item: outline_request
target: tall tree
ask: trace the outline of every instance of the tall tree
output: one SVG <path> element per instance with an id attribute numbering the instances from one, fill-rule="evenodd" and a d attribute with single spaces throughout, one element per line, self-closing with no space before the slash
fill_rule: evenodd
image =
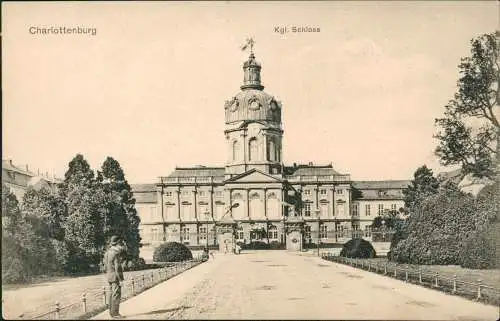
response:
<path id="1" fill-rule="evenodd" d="M 433 176 L 433 172 L 425 164 L 416 170 L 414 174 L 414 178 L 411 183 L 407 188 L 403 190 L 405 206 L 411 212 L 417 203 L 423 199 L 429 196 L 437 193 L 439 186 L 439 181 Z"/>
<path id="2" fill-rule="evenodd" d="M 444 117 L 435 120 L 439 131 L 435 136 L 440 142 L 434 153 L 440 158 L 443 165 L 460 164 L 465 174 L 471 173 L 477 177 L 497 178 L 500 161 L 500 125 L 498 120 L 500 101 L 500 32 L 498 32 L 483 35 L 471 40 L 471 55 L 462 59 L 459 65 L 460 77 L 457 83 L 458 89 L 454 96 L 445 107 Z"/>
<path id="3" fill-rule="evenodd" d="M 68 192 L 72 185 L 91 187 L 93 186 L 95 182 L 94 173 L 87 162 L 82 154 L 77 154 L 70 162 L 68 165 L 68 169 L 65 174 L 65 178 L 62 187 L 63 192 Z"/>
<path id="4" fill-rule="evenodd" d="M 127 248 L 128 260 L 135 261 L 139 259 L 140 237 L 138 228 L 140 221 L 135 208 L 135 200 L 133 197 L 130 186 L 125 178 L 125 174 L 118 161 L 111 157 L 107 157 L 102 166 L 99 177 L 102 177 L 102 183 L 107 197 L 108 203 L 106 215 L 109 217 L 106 219 L 107 225 L 107 234 L 117 234 L 122 236 L 126 242 Z"/>
<path id="5" fill-rule="evenodd" d="M 62 190 L 65 198 L 67 209 L 67 217 L 64 224 L 65 232 L 65 239 L 68 244 L 71 262 L 69 269 L 73 271 L 79 271 L 90 268 L 90 266 L 98 264 L 100 255 L 100 249 L 104 245 L 103 226 L 102 217 L 105 210 L 106 199 L 102 189 L 95 179 L 94 174 L 88 163 L 81 154 L 77 154 L 69 164 L 69 170 L 66 172 Z"/>

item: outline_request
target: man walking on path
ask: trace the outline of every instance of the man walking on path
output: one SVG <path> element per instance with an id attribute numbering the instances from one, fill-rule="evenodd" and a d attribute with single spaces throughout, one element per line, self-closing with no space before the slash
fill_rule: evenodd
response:
<path id="1" fill-rule="evenodd" d="M 119 307 L 121 299 L 121 283 L 124 279 L 123 275 L 122 262 L 122 257 L 124 249 L 120 244 L 120 240 L 118 236 L 115 235 L 110 238 L 110 248 L 105 252 L 104 257 L 104 263 L 107 275 L 107 280 L 110 286 L 109 303 L 109 308 L 110 316 L 114 318 L 120 318 L 124 317 L 119 314 Z"/>

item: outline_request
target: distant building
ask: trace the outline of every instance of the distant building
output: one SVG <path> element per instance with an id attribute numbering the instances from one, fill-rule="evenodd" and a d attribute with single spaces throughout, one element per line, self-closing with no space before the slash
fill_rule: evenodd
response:
<path id="1" fill-rule="evenodd" d="M 457 185 L 462 192 L 471 194 L 476 197 L 480 191 L 486 186 L 490 185 L 494 183 L 494 181 L 490 179 L 485 177 L 481 178 L 475 177 L 471 174 L 464 175 L 463 171 L 461 169 L 457 169 L 451 171 L 438 173 L 437 177 L 442 181 L 448 181 L 453 183 Z"/>
<path id="2" fill-rule="evenodd" d="M 21 202 L 28 187 L 32 187 L 36 189 L 47 188 L 51 190 L 56 190 L 58 184 L 63 181 L 54 177 L 49 177 L 47 172 L 44 176 L 29 170 L 28 165 L 24 169 L 13 164 L 12 160 L 2 160 L 2 183 L 6 185 L 13 194 L 15 195 L 19 202 Z"/>
<path id="3" fill-rule="evenodd" d="M 251 52 L 249 59 L 243 64 L 244 80 L 240 91 L 224 104 L 227 156 L 226 165 L 222 167 L 206 166 L 178 167 L 170 174 L 160 178 L 156 184 L 132 185 L 138 213 L 141 219 L 140 231 L 146 248 L 164 241 L 178 241 L 194 247 L 217 244 L 215 224 L 229 215 L 236 223 L 236 241 L 246 243 L 253 241 L 284 244 L 286 240 L 286 217 L 299 217 L 303 223 L 303 235 L 305 243 L 335 243 L 334 231 L 363 229 L 368 231 L 372 221 L 386 209 L 398 209 L 404 206 L 402 191 L 411 181 L 352 181 L 349 174 L 336 172 L 332 164 L 320 165 L 311 163 L 288 166 L 283 164 L 282 155 L 283 128 L 281 118 L 283 105 L 275 97 L 263 91 L 260 76 L 261 67 Z"/>

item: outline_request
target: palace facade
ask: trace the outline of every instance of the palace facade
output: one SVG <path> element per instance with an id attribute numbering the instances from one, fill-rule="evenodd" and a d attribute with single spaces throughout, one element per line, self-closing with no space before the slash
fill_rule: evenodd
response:
<path id="1" fill-rule="evenodd" d="M 404 206 L 402 191 L 410 181 L 352 181 L 349 174 L 336 172 L 332 164 L 319 165 L 312 163 L 286 166 L 283 162 L 283 150 L 282 103 L 275 97 L 265 92 L 260 77 L 261 67 L 252 52 L 243 65 L 244 79 L 239 92 L 224 103 L 225 118 L 224 131 L 227 150 L 227 159 L 224 167 L 201 166 L 191 167 L 179 167 L 167 176 L 161 177 L 156 184 L 146 184 L 132 185 L 137 208 L 141 221 L 140 229 L 145 251 L 148 247 L 166 241 L 179 241 L 192 246 L 217 245 L 216 223 L 229 219 L 235 222 L 236 240 L 245 243 L 258 240 L 270 243 L 286 244 L 286 222 L 289 217 L 298 217 L 303 223 L 304 242 L 336 242 L 333 231 L 354 230 L 369 231 L 374 218 L 388 210 L 397 210 Z"/>

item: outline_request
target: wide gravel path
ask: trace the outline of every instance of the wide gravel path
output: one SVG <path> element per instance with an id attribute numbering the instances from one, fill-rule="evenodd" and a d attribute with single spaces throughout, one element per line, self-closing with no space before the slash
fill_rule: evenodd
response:
<path id="1" fill-rule="evenodd" d="M 497 320 L 499 316 L 498 307 L 490 306 L 468 300 L 354 268 L 326 261 L 307 255 L 282 251 L 258 251 L 232 255 L 218 254 L 215 259 L 187 271 L 123 303 L 121 313 L 131 319 L 348 319 L 463 320 Z M 109 319 L 108 313 L 101 313 L 96 319 Z"/>

